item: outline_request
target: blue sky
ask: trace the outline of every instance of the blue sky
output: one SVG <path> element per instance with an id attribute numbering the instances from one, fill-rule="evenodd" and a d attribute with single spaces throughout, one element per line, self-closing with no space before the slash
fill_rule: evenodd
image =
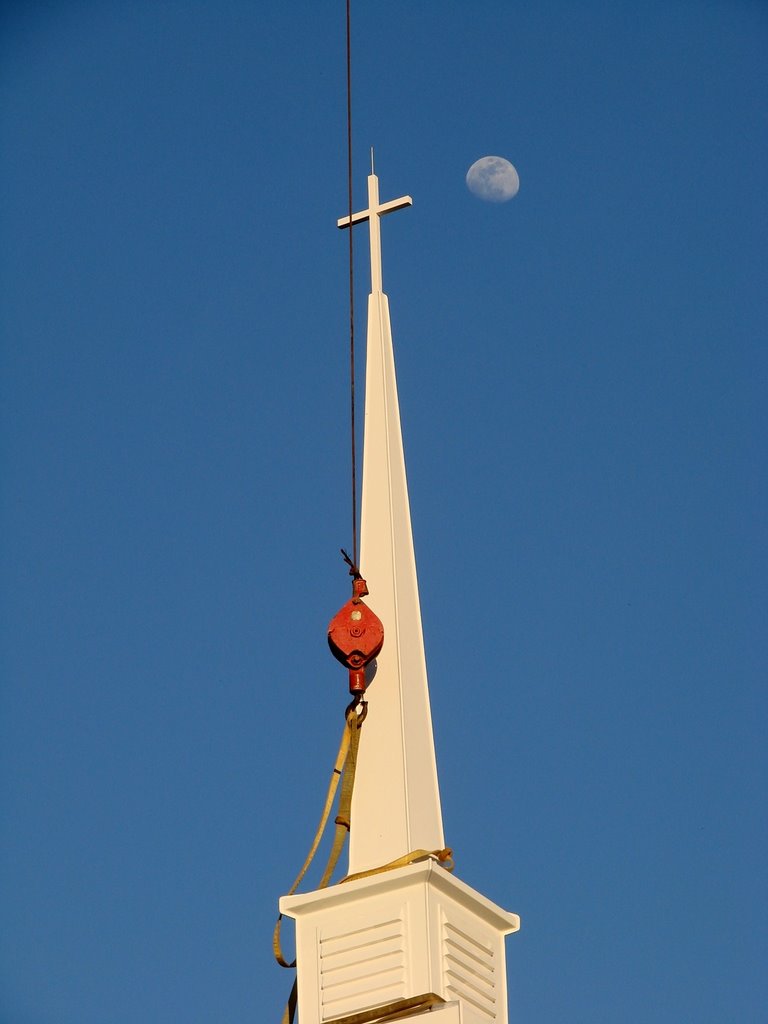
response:
<path id="1" fill-rule="evenodd" d="M 353 8 L 355 206 L 363 206 L 369 146 L 374 145 L 383 201 L 408 192 L 415 205 L 383 221 L 384 287 L 390 295 L 446 834 L 461 878 L 522 918 L 522 931 L 507 941 L 511 1015 L 518 1022 L 761 1022 L 766 1002 L 765 634 L 766 124 L 768 9 L 758 1 L 359 3 Z M 276 898 L 289 887 L 312 835 L 342 722 L 346 676 L 326 650 L 325 625 L 349 593 L 338 547 L 349 545 L 346 242 L 334 221 L 346 212 L 343 4 L 72 2 L 3 5 L 0 212 L 2 660 L 0 707 L 0 1020 L 4 1024 L 277 1021 L 291 979 L 270 960 Z M 466 168 L 485 153 L 506 156 L 520 171 L 520 193 L 508 204 L 483 204 L 464 187 Z M 359 311 L 367 293 L 366 230 L 356 231 Z"/>

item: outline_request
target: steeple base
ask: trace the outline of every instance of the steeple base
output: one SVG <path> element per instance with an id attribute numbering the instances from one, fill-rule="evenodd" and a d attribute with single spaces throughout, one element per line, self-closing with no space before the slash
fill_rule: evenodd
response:
<path id="1" fill-rule="evenodd" d="M 436 1024 L 508 1024 L 504 935 L 519 930 L 519 916 L 504 911 L 430 860 L 308 893 L 281 898 L 280 912 L 296 920 L 299 1024 L 323 1024 L 431 991 L 446 1000 L 446 1005 L 434 1008 Z M 424 1019 L 421 1014 L 405 1020 Z"/>

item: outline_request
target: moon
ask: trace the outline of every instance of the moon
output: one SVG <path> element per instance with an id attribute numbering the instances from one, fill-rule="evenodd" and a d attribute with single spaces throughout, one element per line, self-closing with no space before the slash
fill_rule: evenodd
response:
<path id="1" fill-rule="evenodd" d="M 515 196 L 519 188 L 519 177 L 514 165 L 503 157 L 489 155 L 481 158 L 472 164 L 466 175 L 466 183 L 470 191 L 480 199 L 491 202 L 505 202 Z"/>

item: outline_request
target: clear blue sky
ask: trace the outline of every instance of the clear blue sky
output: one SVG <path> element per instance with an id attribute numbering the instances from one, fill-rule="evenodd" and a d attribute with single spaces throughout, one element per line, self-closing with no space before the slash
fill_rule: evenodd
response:
<path id="1" fill-rule="evenodd" d="M 369 146 L 375 145 L 383 200 L 410 193 L 415 206 L 383 221 L 384 283 L 391 302 L 447 842 L 455 848 L 458 876 L 522 917 L 523 931 L 507 940 L 511 1015 L 521 1024 L 762 1023 L 766 1010 L 765 467 L 768 7 L 756 0 L 357 3 L 354 7 L 355 205 L 363 205 Z M 1 96 L 2 692 L 0 699 L 0 1024 L 200 1024 L 277 1021 L 291 978 L 271 962 L 270 937 L 278 896 L 288 888 L 310 841 L 342 722 L 346 677 L 326 650 L 325 625 L 349 593 L 338 548 L 348 543 L 346 238 L 334 225 L 346 208 L 343 2 L 5 2 L 2 6 Z M 483 154 L 506 156 L 520 171 L 520 194 L 506 205 L 483 204 L 465 189 L 464 173 Z M 358 310 L 365 311 L 366 230 L 357 232 Z"/>

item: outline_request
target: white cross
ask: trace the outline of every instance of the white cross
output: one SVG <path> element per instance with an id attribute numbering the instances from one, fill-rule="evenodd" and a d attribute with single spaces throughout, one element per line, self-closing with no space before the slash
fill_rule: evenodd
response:
<path id="1" fill-rule="evenodd" d="M 340 219 L 336 222 L 339 229 L 343 229 L 364 221 L 369 221 L 371 269 L 371 292 L 382 292 L 381 256 L 380 223 L 381 216 L 401 208 L 412 205 L 413 200 L 409 195 L 383 204 L 379 204 L 378 177 L 372 172 L 368 177 L 368 195 L 369 205 L 368 209 Z"/>

